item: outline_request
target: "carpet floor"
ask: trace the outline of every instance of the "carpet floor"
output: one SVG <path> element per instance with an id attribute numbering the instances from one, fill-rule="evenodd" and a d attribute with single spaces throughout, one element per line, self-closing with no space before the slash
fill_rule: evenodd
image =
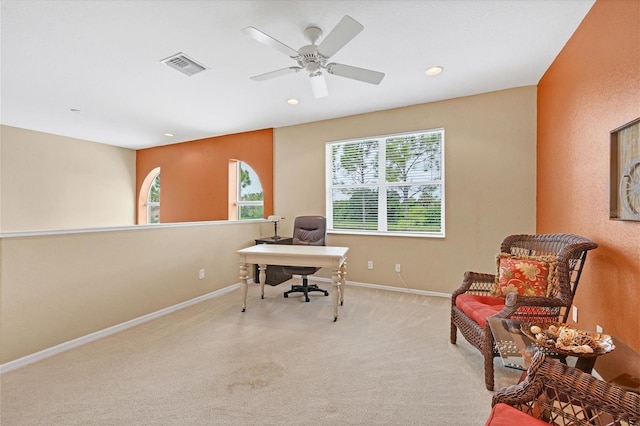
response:
<path id="1" fill-rule="evenodd" d="M 250 285 L 247 312 L 240 313 L 240 292 L 225 294 L 2 375 L 0 379 L 0 422 L 3 426 L 80 425 L 483 425 L 490 411 L 492 392 L 485 390 L 482 356 L 459 335 L 457 346 L 449 343 L 449 299 L 351 286 L 346 289 L 345 304 L 340 309 L 338 322 L 333 322 L 331 296 L 312 295 L 309 304 L 293 294 L 286 300 L 281 293 L 290 287 L 287 282 L 275 287 L 266 286 L 265 300 L 260 299 L 258 286 Z M 521 372 L 503 367 L 496 359 L 496 389 L 516 383 Z M 330 285 L 320 285 L 330 291 Z"/>

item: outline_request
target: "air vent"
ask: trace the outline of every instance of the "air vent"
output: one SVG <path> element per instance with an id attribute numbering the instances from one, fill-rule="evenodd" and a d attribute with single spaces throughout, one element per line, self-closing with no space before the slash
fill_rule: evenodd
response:
<path id="1" fill-rule="evenodd" d="M 188 57 L 184 53 L 179 53 L 169 57 L 165 59 L 161 60 L 161 62 L 174 69 L 181 72 L 187 76 L 191 76 L 207 69 L 205 66 L 200 64 L 194 60 Z"/>

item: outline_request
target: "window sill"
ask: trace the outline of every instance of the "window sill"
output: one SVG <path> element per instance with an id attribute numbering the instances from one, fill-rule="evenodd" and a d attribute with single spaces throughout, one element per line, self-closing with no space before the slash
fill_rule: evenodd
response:
<path id="1" fill-rule="evenodd" d="M 400 237 L 423 238 L 445 238 L 444 232 L 438 233 L 398 232 L 389 231 L 385 232 L 379 231 L 369 231 L 347 230 L 342 230 L 330 229 L 326 231 L 328 234 L 347 235 L 379 236 L 386 237 Z"/>

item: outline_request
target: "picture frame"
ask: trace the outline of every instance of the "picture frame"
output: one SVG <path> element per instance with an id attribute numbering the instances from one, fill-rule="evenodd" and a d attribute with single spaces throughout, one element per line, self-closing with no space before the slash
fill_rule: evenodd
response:
<path id="1" fill-rule="evenodd" d="M 640 221 L 640 117 L 610 132 L 610 220 Z"/>

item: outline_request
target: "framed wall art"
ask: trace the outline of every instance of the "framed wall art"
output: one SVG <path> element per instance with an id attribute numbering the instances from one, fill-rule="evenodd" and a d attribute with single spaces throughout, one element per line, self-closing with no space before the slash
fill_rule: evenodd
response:
<path id="1" fill-rule="evenodd" d="M 612 131 L 610 135 L 611 146 L 610 169 L 610 220 L 621 220 L 640 221 L 640 117 Z"/>

